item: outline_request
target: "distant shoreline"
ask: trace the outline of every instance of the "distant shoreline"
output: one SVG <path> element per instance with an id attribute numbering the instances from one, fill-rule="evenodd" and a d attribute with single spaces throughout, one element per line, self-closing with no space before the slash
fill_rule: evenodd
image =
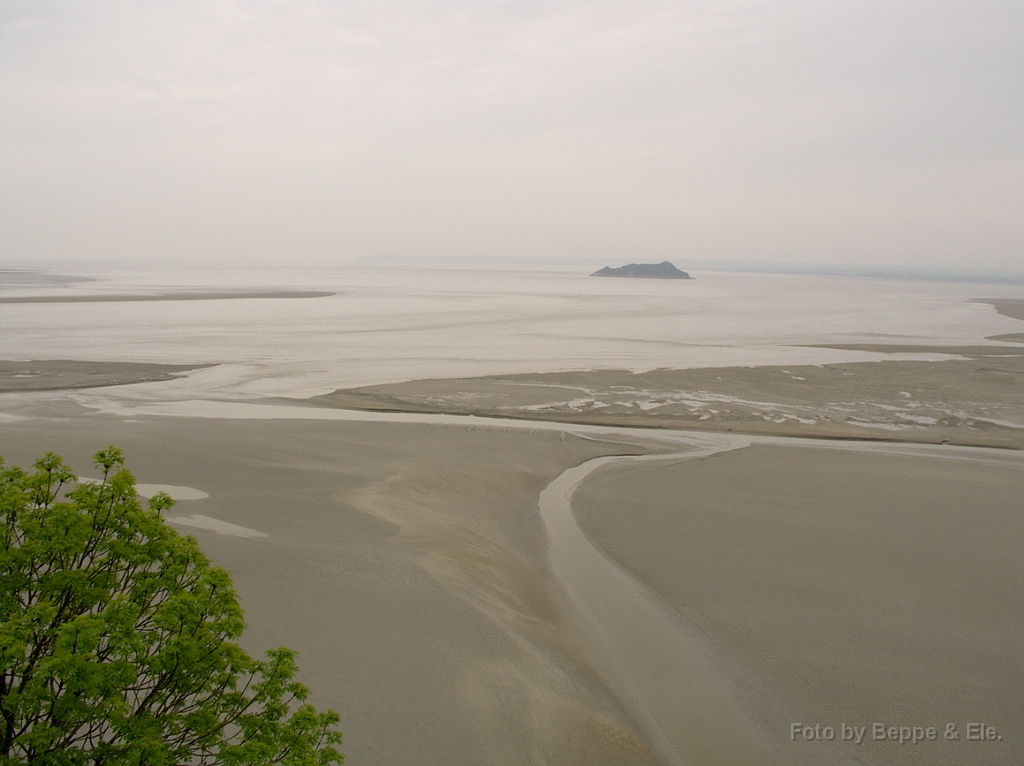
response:
<path id="1" fill-rule="evenodd" d="M 336 292 L 322 291 L 270 290 L 266 291 L 223 292 L 196 292 L 162 293 L 150 295 L 142 294 L 108 295 L 72 295 L 0 297 L 0 304 L 82 303 L 169 301 L 218 300 L 245 299 L 293 299 L 337 296 Z"/>
<path id="2" fill-rule="evenodd" d="M 698 259 L 675 256 L 689 271 L 788 275 L 798 276 L 841 277 L 906 281 L 947 282 L 985 284 L 1024 284 L 1024 271 L 1011 269 L 927 268 L 880 266 L 828 265 L 807 263 Z M 474 269 L 481 268 L 532 269 L 556 269 L 560 271 L 589 271 L 605 265 L 608 258 L 586 257 L 573 258 L 561 257 L 392 256 L 356 259 L 355 266 Z"/>

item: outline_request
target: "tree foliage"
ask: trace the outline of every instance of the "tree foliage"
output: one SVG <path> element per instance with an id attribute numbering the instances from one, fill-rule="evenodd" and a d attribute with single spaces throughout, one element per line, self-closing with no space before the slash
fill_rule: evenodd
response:
<path id="1" fill-rule="evenodd" d="M 64 764 L 282 764 L 307 766 L 341 762 L 335 712 L 319 712 L 306 702 L 307 689 L 295 681 L 295 654 L 284 647 L 269 652 L 263 660 L 253 659 L 236 644 L 245 624 L 228 572 L 209 564 L 193 538 L 177 534 L 160 516 L 174 501 L 159 494 L 143 509 L 120 451 L 112 447 L 94 456 L 104 478 L 98 483 L 79 483 L 63 461 L 51 452 L 37 462 L 34 475 L 0 463 L 0 763 Z"/>

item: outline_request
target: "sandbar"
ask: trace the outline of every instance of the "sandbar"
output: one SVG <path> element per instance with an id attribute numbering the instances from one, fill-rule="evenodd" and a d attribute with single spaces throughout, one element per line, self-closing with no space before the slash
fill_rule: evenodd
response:
<path id="1" fill-rule="evenodd" d="M 1014 299 L 1006 298 L 988 299 L 978 298 L 972 300 L 973 302 L 986 303 L 992 305 L 999 314 L 1016 319 L 1024 320 L 1024 299 Z"/>
<path id="2" fill-rule="evenodd" d="M 1007 334 L 1003 334 L 988 336 L 985 339 L 989 340 L 1005 342 L 1024 343 L 1024 333 L 1008 333 Z"/>
<path id="3" fill-rule="evenodd" d="M 50 360 L 20 361 L 0 360 L 0 393 L 11 392 L 46 391 L 101 387 L 170 380 L 184 373 L 213 365 L 179 365 L 125 362 L 105 362 L 70 360 Z"/>
<path id="4" fill-rule="evenodd" d="M 1024 449 L 1024 348 L 1012 346 L 949 347 L 857 346 L 848 349 L 911 355 L 927 353 L 937 361 L 906 358 L 874 362 L 646 371 L 601 370 L 416 381 L 340 390 L 308 401 L 326 406 L 383 411 L 442 412 L 513 418 L 654 428 L 676 428 L 783 436 L 939 443 Z"/>

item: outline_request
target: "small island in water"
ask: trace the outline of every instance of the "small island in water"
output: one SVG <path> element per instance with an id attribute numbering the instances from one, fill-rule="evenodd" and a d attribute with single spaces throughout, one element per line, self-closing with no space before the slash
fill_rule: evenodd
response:
<path id="1" fill-rule="evenodd" d="M 693 279 L 687 272 L 680 270 L 667 260 L 657 264 L 642 264 L 634 263 L 619 268 L 605 267 L 595 272 L 590 276 L 612 277 L 675 279 Z"/>

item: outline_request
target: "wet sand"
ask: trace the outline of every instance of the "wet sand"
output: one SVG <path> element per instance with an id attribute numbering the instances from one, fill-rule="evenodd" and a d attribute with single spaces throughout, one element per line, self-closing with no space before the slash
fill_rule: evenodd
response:
<path id="1" fill-rule="evenodd" d="M 111 386 L 168 380 L 190 371 L 207 367 L 212 365 L 178 365 L 143 363 L 77 361 L 73 360 L 13 361 L 0 360 L 0 393 L 9 392 L 50 391 Z"/>
<path id="2" fill-rule="evenodd" d="M 552 430 L 307 420 L 239 420 L 94 414 L 65 399 L 11 395 L 3 403 L 0 456 L 24 466 L 49 449 L 60 452 L 85 477 L 91 454 L 111 442 L 124 449 L 140 483 L 196 488 L 210 497 L 181 503 L 170 512 L 234 578 L 250 623 L 244 644 L 253 652 L 281 644 L 295 648 L 316 703 L 341 712 L 347 764 L 652 764 L 658 762 L 637 712 L 616 695 L 552 577 L 537 498 L 563 471 L 598 456 L 660 452 L 669 447 L 626 438 L 598 441 Z M 780 753 L 794 753 L 786 711 L 801 710 L 801 722 L 826 726 L 922 726 L 986 722 L 1002 731 L 1003 741 L 908 746 L 878 743 L 845 748 L 866 763 L 1008 763 L 1023 757 L 1024 732 L 1011 716 L 1024 673 L 1014 637 L 1021 634 L 1022 470 L 835 450 L 758 445 L 681 465 L 610 468 L 584 480 L 573 507 L 589 539 L 698 630 L 722 666 L 739 666 L 753 679 L 745 693 Z M 304 405 L 495 414 L 501 417 L 824 437 L 1021 446 L 1022 350 L 1016 349 L 943 361 L 906 360 L 816 366 L 562 373 L 408 383 L 337 392 Z M 814 749 L 758 763 L 837 762 Z M 80 375 L 104 367 L 81 362 Z M 722 763 L 713 753 L 696 763 Z"/>
<path id="3" fill-rule="evenodd" d="M 990 299 L 976 298 L 972 302 L 986 303 L 992 305 L 999 314 L 1017 319 L 1024 320 L 1024 300 L 1018 299 Z"/>
<path id="4" fill-rule="evenodd" d="M 1004 342 L 1024 343 L 1024 333 L 1009 333 L 999 335 L 987 336 L 986 339 L 989 340 Z"/>
<path id="5" fill-rule="evenodd" d="M 907 359 L 835 364 L 659 370 L 635 373 L 623 369 L 422 381 L 340 390 L 310 401 L 328 406 L 384 411 L 443 412 L 538 420 L 661 428 L 677 428 L 767 435 L 935 443 L 1024 449 L 1024 349 L 1018 346 L 944 347 L 857 345 L 845 349 L 911 356 L 925 353 L 941 361 Z M 941 355 L 956 355 L 962 358 L 941 360 Z"/>
<path id="6" fill-rule="evenodd" d="M 316 703 L 341 711 L 348 764 L 656 764 L 636 713 L 611 691 L 587 637 L 570 618 L 550 569 L 537 497 L 564 470 L 598 456 L 663 452 L 667 445 L 590 440 L 556 431 L 337 421 L 237 420 L 88 414 L 70 403 L 30 403 L 10 408 L 0 436 L 0 455 L 22 465 L 55 448 L 85 477 L 91 454 L 111 441 L 124 449 L 140 483 L 197 489 L 210 497 L 179 503 L 167 516 L 195 521 L 177 528 L 195 535 L 213 561 L 231 570 L 250 624 L 243 643 L 254 653 L 283 643 L 296 649 Z M 608 467 L 586 479 L 574 498 L 575 513 L 589 539 L 697 629 L 726 685 L 739 686 L 757 730 L 732 730 L 726 718 L 695 734 L 705 755 L 692 763 L 838 763 L 838 750 L 867 763 L 1008 763 L 1024 754 L 1015 696 L 1024 677 L 1016 636 L 1020 636 L 1024 471 L 1004 467 L 820 448 L 753 446 L 683 464 Z M 1003 733 L 1001 741 L 905 746 L 882 743 L 840 747 L 790 741 L 793 719 L 814 726 L 928 725 L 985 721 Z M 678 688 L 679 707 L 712 709 L 722 700 L 703 688 Z M 755 761 L 722 759 L 749 736 L 760 742 Z M 657 657 L 658 647 L 637 646 L 635 650 Z"/>
<path id="7" fill-rule="evenodd" d="M 564 624 L 546 561 L 546 543 L 537 510 L 537 496 L 562 470 L 599 454 L 638 451 L 632 447 L 587 440 L 555 432 L 319 421 L 265 421 L 101 416 L 60 403 L 5 408 L 24 420 L 7 419 L 0 430 L 0 453 L 8 462 L 26 466 L 50 449 L 61 453 L 80 474 L 91 477 L 90 455 L 111 442 L 123 449 L 139 482 L 199 489 L 210 497 L 176 504 L 168 517 L 206 517 L 180 531 L 193 534 L 213 561 L 231 571 L 249 624 L 243 643 L 252 653 L 283 644 L 298 650 L 302 679 L 311 687 L 315 704 L 339 710 L 347 766 L 484 764 L 651 765 L 657 761 L 632 722 L 587 663 L 578 636 Z M 217 534 L 233 526 L 246 534 Z"/>
<path id="8" fill-rule="evenodd" d="M 891 764 L 1003 764 L 1024 762 L 1024 732 L 1019 713 L 1024 664 L 1019 637 L 1024 634 L 1024 561 L 1019 552 L 1024 533 L 1024 473 L 1019 468 L 913 457 L 787 447 L 755 446 L 691 462 L 603 468 L 585 483 L 574 497 L 574 511 L 586 535 L 613 559 L 652 589 L 800 712 L 777 716 L 766 706 L 766 724 L 782 745 L 789 745 L 791 724 L 867 726 L 865 742 L 846 750 L 868 762 Z M 914 745 L 872 740 L 872 724 L 937 727 L 938 740 Z M 967 741 L 969 722 L 983 722 L 998 729 L 1001 741 Z M 834 762 L 822 741 L 803 741 L 797 743 L 821 763 Z M 956 723 L 961 740 L 945 740 L 946 723 Z"/>

